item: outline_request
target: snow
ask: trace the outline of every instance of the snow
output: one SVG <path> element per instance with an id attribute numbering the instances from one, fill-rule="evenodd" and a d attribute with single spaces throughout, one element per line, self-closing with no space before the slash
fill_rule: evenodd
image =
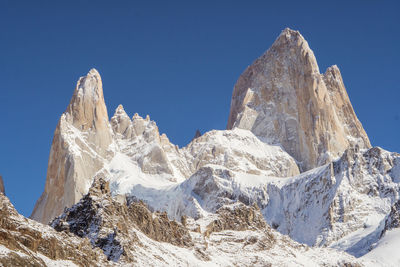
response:
<path id="1" fill-rule="evenodd" d="M 361 257 L 361 259 L 367 259 L 373 262 L 370 266 L 378 265 L 390 267 L 396 267 L 400 266 L 400 255 L 399 251 L 400 245 L 400 229 L 392 229 L 394 230 L 387 231 L 383 237 L 374 245 L 372 250 L 368 253 Z"/>
<path id="2" fill-rule="evenodd" d="M 260 262 L 284 263 L 288 265 L 312 266 L 321 263 L 319 257 L 328 251 L 333 254 L 345 251 L 357 257 L 364 255 L 379 239 L 384 227 L 384 222 L 392 204 L 399 199 L 400 155 L 379 149 L 363 150 L 349 153 L 333 162 L 300 174 L 295 160 L 278 145 L 269 145 L 258 138 L 250 131 L 236 128 L 232 130 L 208 132 L 197 138 L 185 147 L 179 148 L 170 143 L 166 136 L 160 136 L 156 123 L 137 116 L 131 121 L 121 107 L 113 118 L 114 139 L 110 147 L 110 158 L 102 158 L 88 142 L 84 133 L 62 120 L 65 140 L 70 152 L 77 157 L 88 156 L 102 160 L 102 166 L 97 173 L 104 173 L 110 183 L 111 192 L 114 197 L 123 195 L 142 200 L 154 211 L 166 211 L 170 219 L 180 221 L 182 214 L 194 218 L 195 223 L 203 229 L 216 217 L 215 213 L 220 207 L 240 201 L 249 205 L 256 203 L 260 208 L 267 223 L 289 239 L 305 244 L 303 248 L 309 248 L 310 254 L 302 250 L 277 250 L 274 258 L 248 250 L 242 251 L 243 241 L 253 234 L 231 233 L 213 234 L 207 242 L 215 244 L 207 249 L 207 256 L 212 257 L 212 262 L 205 262 L 194 255 L 193 251 L 146 239 L 142 234 L 141 242 L 148 243 L 145 248 L 137 247 L 138 265 L 184 265 L 189 263 L 193 266 L 232 265 L 239 260 L 246 265 L 252 265 L 252 259 L 261 258 Z M 232 243 L 229 235 L 242 240 L 241 245 Z M 326 256 L 327 262 L 335 262 L 336 258 Z M 292 255 L 291 262 L 287 263 L 287 252 Z M 291 117 L 286 117 L 288 123 L 296 120 Z M 124 122 L 121 132 L 115 132 Z M 92 181 L 91 177 L 87 181 L 87 189 Z M 326 157 L 334 157 L 328 153 Z"/>
<path id="3" fill-rule="evenodd" d="M 154 188 L 158 189 L 177 184 L 170 181 L 167 175 L 155 175 L 143 173 L 139 165 L 129 157 L 123 153 L 117 152 L 111 162 L 105 166 L 105 169 L 109 170 L 111 179 L 110 178 L 110 183 L 111 189 L 114 194 L 126 194 L 130 192 L 132 188 L 136 185 L 140 185 L 146 188 Z"/>
<path id="4" fill-rule="evenodd" d="M 135 232 L 143 245 L 133 244 L 133 250 L 138 266 L 234 266 L 238 265 L 243 266 L 268 266 L 272 264 L 274 266 L 338 266 L 345 262 L 356 262 L 356 259 L 343 253 L 331 249 L 311 248 L 297 244 L 285 237 L 275 232 L 273 233 L 275 240 L 269 245 L 270 240 L 266 240 L 265 234 L 261 231 L 227 231 L 212 233 L 207 240 L 199 233 L 191 232 L 192 237 L 195 242 L 195 247 L 191 248 L 185 248 L 174 246 L 168 243 L 158 242 L 152 240 L 140 232 Z M 263 243 L 268 247 L 263 247 Z"/>
<path id="5" fill-rule="evenodd" d="M 70 261 L 64 260 L 53 260 L 39 253 L 35 254 L 42 259 L 48 267 L 77 267 L 79 266 Z"/>
<path id="6" fill-rule="evenodd" d="M 231 131 L 210 131 L 187 146 L 175 152 L 167 152 L 170 162 L 176 162 L 184 158 L 189 162 L 194 162 L 197 158 L 212 155 L 216 147 L 224 153 L 207 159 L 208 164 L 200 165 L 189 177 L 172 180 L 171 175 L 163 172 L 156 174 L 143 173 L 138 160 L 155 146 L 153 142 L 145 143 L 140 138 L 133 143 L 119 141 L 120 152 L 116 152 L 114 158 L 104 166 L 109 173 L 112 195 L 127 195 L 144 201 L 153 210 L 166 211 L 171 219 L 180 220 L 182 215 L 193 217 L 204 227 L 210 222 L 213 213 L 221 206 L 243 200 L 248 204 L 257 203 L 269 225 L 276 227 L 278 231 L 301 243 L 311 246 L 328 246 L 335 249 L 348 252 L 358 257 L 364 255 L 379 238 L 384 226 L 384 221 L 394 201 L 398 198 L 398 194 L 390 193 L 398 191 L 397 179 L 399 162 L 394 154 L 381 150 L 381 155 L 377 157 L 374 153 L 363 150 L 347 158 L 338 159 L 332 164 L 328 164 L 291 177 L 281 178 L 272 176 L 270 171 L 259 169 L 249 158 L 277 160 L 285 153 L 279 146 L 271 146 L 261 142 L 249 131 L 238 129 Z M 385 160 L 396 162 L 390 172 L 383 171 L 389 167 Z M 376 187 L 381 193 L 367 193 Z M 358 172 L 354 174 L 349 171 L 349 166 Z M 279 165 L 268 165 L 273 168 Z M 176 169 L 179 165 L 172 164 Z M 128 156 L 127 150 L 132 151 Z M 231 159 L 233 164 L 226 160 Z"/>
<path id="7" fill-rule="evenodd" d="M 70 261 L 64 260 L 53 260 L 39 253 L 31 252 L 28 253 L 30 254 L 26 254 L 20 251 L 16 250 L 11 250 L 4 246 L 0 244 L 0 259 L 4 257 L 5 259 L 9 253 L 15 253 L 19 256 L 23 258 L 27 258 L 32 256 L 33 255 L 40 258 L 41 259 L 45 262 L 46 266 L 51 267 L 77 267 L 77 265 Z M 1 263 L 0 261 L 0 266 L 4 266 Z"/>

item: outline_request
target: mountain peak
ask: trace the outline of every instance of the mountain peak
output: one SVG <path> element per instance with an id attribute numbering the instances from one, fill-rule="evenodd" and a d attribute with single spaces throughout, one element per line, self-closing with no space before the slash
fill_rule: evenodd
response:
<path id="1" fill-rule="evenodd" d="M 116 109 L 114 114 L 110 121 L 111 125 L 112 128 L 115 133 L 119 133 L 122 134 L 126 133 L 127 129 L 129 129 L 129 125 L 131 124 L 131 120 L 125 111 L 122 105 L 120 104 Z"/>
<path id="2" fill-rule="evenodd" d="M 98 69 L 93 68 L 91 69 L 90 70 L 87 75 L 87 76 L 91 75 L 89 76 L 96 76 L 100 77 L 100 75 L 98 71 L 96 70 Z"/>
<path id="3" fill-rule="evenodd" d="M 68 107 L 66 113 L 70 115 L 69 118 L 75 127 L 86 130 L 91 128 L 96 127 L 100 124 L 104 125 L 105 122 L 108 121 L 108 116 L 103 94 L 103 88 L 100 74 L 95 69 L 91 69 L 86 76 L 80 78 L 77 83 L 75 90 Z"/>
<path id="4" fill-rule="evenodd" d="M 0 193 L 6 194 L 5 193 L 5 189 L 2 177 L 0 174 Z"/>
<path id="5" fill-rule="evenodd" d="M 115 111 L 114 116 L 120 115 L 127 116 L 128 116 L 124 109 L 123 105 L 121 104 L 119 104 Z"/>
<path id="6" fill-rule="evenodd" d="M 199 129 L 197 129 L 194 136 L 192 140 L 193 140 L 201 136 L 202 135 Z"/>
<path id="7" fill-rule="evenodd" d="M 315 57 L 307 42 L 299 32 L 285 28 L 269 49 L 241 74 L 235 86 L 232 97 L 230 114 L 227 128 L 231 129 L 236 127 L 249 130 L 265 142 L 279 144 L 298 162 L 300 169 L 304 171 L 319 166 L 340 155 L 348 147 L 355 142 L 361 147 L 371 147 L 368 138 L 353 110 L 337 66 L 330 67 L 325 75 L 320 74 L 318 65 Z"/>
<path id="8" fill-rule="evenodd" d="M 108 120 L 108 116 L 103 94 L 102 80 L 97 70 L 91 69 L 86 76 L 79 78 L 69 105 L 60 119 L 55 131 L 49 159 L 45 190 L 37 202 L 31 217 L 37 220 L 46 223 L 56 215 L 63 210 L 65 206 L 70 206 L 80 199 L 82 195 L 86 193 L 88 185 L 93 175 L 102 167 L 104 158 L 110 155 L 109 146 L 112 142 L 112 129 Z M 75 133 L 74 137 L 70 137 L 72 133 Z M 96 155 L 93 155 L 93 151 L 96 151 Z"/>
<path id="9" fill-rule="evenodd" d="M 300 37 L 304 39 L 302 35 L 301 35 L 299 31 L 291 29 L 287 27 L 283 30 L 282 31 L 280 35 L 281 36 L 286 36 L 284 37 L 289 38 L 293 36 Z"/>

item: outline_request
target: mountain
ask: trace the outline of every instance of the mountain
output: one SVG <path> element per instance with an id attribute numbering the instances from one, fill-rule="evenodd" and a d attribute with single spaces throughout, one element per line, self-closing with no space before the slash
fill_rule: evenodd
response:
<path id="1" fill-rule="evenodd" d="M 196 138 L 187 146 L 181 149 L 171 143 L 165 134 L 160 135 L 157 124 L 148 117 L 143 118 L 136 114 L 131 119 L 124 110 L 122 105 L 118 106 L 109 123 L 107 119 L 101 84 L 101 79 L 97 71 L 91 70 L 86 77 L 79 80 L 70 104 L 65 112 L 61 117 L 55 132 L 50 154 L 45 191 L 37 202 L 31 217 L 36 220 L 47 223 L 56 216 L 62 213 L 65 207 L 69 207 L 76 203 L 89 189 L 95 174 L 104 173 L 112 182 L 113 192 L 126 193 L 136 185 L 155 187 L 171 186 L 184 181 L 203 166 L 209 164 L 217 164 L 242 172 L 280 177 L 292 176 L 299 173 L 296 162 L 278 146 L 266 144 L 262 142 L 250 132 L 238 129 L 230 131 L 212 131 Z"/>
<path id="2" fill-rule="evenodd" d="M 59 121 L 55 131 L 49 158 L 45 190 L 36 204 L 31 217 L 36 220 L 46 223 L 59 214 L 63 209 L 76 203 L 83 195 L 87 193 L 91 184 L 91 178 L 99 169 L 103 167 L 104 159 L 112 157 L 112 152 L 109 148 L 112 143 L 112 130 L 108 121 L 108 116 L 106 106 L 104 101 L 102 83 L 99 73 L 93 68 L 86 76 L 79 79 L 72 98 L 66 110 L 62 115 Z"/>
<path id="3" fill-rule="evenodd" d="M 231 106 L 227 129 L 238 128 L 250 130 L 258 137 L 268 143 L 281 145 L 298 162 L 301 172 L 323 165 L 340 156 L 350 145 L 357 145 L 362 148 L 371 148 L 368 137 L 355 114 L 344 86 L 340 72 L 337 66 L 329 67 L 324 74 L 320 74 L 319 68 L 315 57 L 307 42 L 299 32 L 289 29 L 285 29 L 269 49 L 241 74 L 235 86 L 232 97 Z"/>
<path id="4" fill-rule="evenodd" d="M 106 266 L 108 262 L 106 257 L 100 249 L 93 248 L 88 240 L 80 238 L 74 235 L 58 232 L 51 227 L 26 218 L 19 214 L 4 194 L 0 191 L 0 266 L 83 266 L 90 266 L 101 265 Z"/>
<path id="5" fill-rule="evenodd" d="M 154 266 L 230 266 L 234 265 L 253 266 L 396 266 L 400 256 L 386 254 L 398 244 L 400 217 L 400 154 L 373 147 L 353 109 L 338 68 L 334 65 L 321 75 L 313 53 L 299 32 L 285 28 L 268 51 L 244 71 L 234 87 L 227 130 L 212 130 L 202 134 L 198 132 L 189 144 L 181 148 L 171 143 L 167 136 L 160 133 L 156 123 L 148 116 L 128 115 L 121 104 L 109 120 L 100 75 L 94 68 L 78 81 L 70 103 L 60 119 L 55 131 L 49 159 L 45 190 L 37 202 L 31 217 L 38 222 L 24 218 L 15 211 L 6 197 L 0 193 L 5 217 L 0 226 L 5 241 L 0 241 L 0 263 L 7 265 L 12 254 L 37 261 L 37 265 L 92 265 L 96 259 L 103 266 L 147 265 Z M 48 247 L 50 251 L 69 251 L 55 255 L 38 249 L 49 239 L 56 248 Z M 92 255 L 80 261 L 85 254 Z"/>

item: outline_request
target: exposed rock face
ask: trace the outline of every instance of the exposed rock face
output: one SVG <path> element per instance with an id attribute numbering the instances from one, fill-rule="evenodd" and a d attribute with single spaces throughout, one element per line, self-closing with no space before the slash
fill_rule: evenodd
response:
<path id="1" fill-rule="evenodd" d="M 130 161 L 138 165 L 142 173 L 153 175 L 162 175 L 167 179 L 172 181 L 183 180 L 185 176 L 189 175 L 189 171 L 185 160 L 181 158 L 179 150 L 177 146 L 173 145 L 165 134 L 160 135 L 159 130 L 155 122 L 151 120 L 148 115 L 144 119 L 136 113 L 131 120 L 120 104 L 111 120 L 111 126 L 114 132 L 114 138 L 116 145 L 116 151 L 128 157 Z"/>
<path id="2" fill-rule="evenodd" d="M 0 177 L 0 193 L 6 194 L 5 193 L 5 189 L 3 180 L 1 174 Z"/>
<path id="3" fill-rule="evenodd" d="M 123 247 L 118 237 L 118 226 L 122 225 L 126 225 L 127 221 L 110 218 L 106 215 L 110 215 L 115 212 L 114 208 L 121 211 L 120 218 L 123 218 L 124 213 L 123 212 L 120 203 L 115 203 L 110 199 L 108 184 L 97 181 L 91 189 L 89 193 L 84 196 L 79 202 L 72 207 L 66 210 L 61 216 L 54 219 L 50 224 L 54 228 L 58 231 L 64 231 L 72 233 L 80 237 L 88 237 L 92 246 L 101 248 L 107 257 L 107 260 L 118 261 L 124 251 Z M 134 242 L 137 237 L 133 235 L 132 242 Z"/>
<path id="4" fill-rule="evenodd" d="M 385 227 L 383 232 L 381 233 L 383 234 L 388 230 L 392 229 L 393 228 L 399 228 L 400 226 L 400 200 L 399 200 L 393 204 L 391 208 L 391 211 L 386 219 L 385 223 Z"/>
<path id="5" fill-rule="evenodd" d="M 112 137 L 108 121 L 108 116 L 103 94 L 102 81 L 100 76 L 96 69 L 91 69 L 87 75 L 87 76 L 80 78 L 69 105 L 65 113 L 66 121 L 73 125 L 76 128 L 88 132 L 88 142 L 98 147 L 97 152 L 101 155 L 106 155 L 108 146 L 111 144 Z"/>
<path id="6" fill-rule="evenodd" d="M 199 129 L 197 129 L 194 136 L 192 140 L 197 138 L 201 136 L 202 135 Z"/>
<path id="7" fill-rule="evenodd" d="M 61 213 L 65 207 L 69 207 L 78 201 L 88 190 L 92 182 L 92 178 L 97 171 L 103 167 L 105 158 L 112 156 L 112 152 L 108 149 L 112 142 L 112 130 L 109 124 L 108 119 L 107 110 L 104 101 L 101 77 L 96 70 L 92 69 L 86 76 L 79 79 L 74 93 L 70 103 L 67 109 L 61 117 L 55 131 L 49 158 L 45 190 L 36 204 L 31 217 L 40 222 L 47 223 L 53 218 Z"/>
<path id="8" fill-rule="evenodd" d="M 100 250 L 93 249 L 87 239 L 83 239 L 68 235 L 64 233 L 58 233 L 50 227 L 24 217 L 17 212 L 7 198 L 2 193 L 0 195 L 0 266 L 74 266 L 73 264 L 84 266 L 107 266 L 107 261 L 103 254 Z"/>
<path id="9" fill-rule="evenodd" d="M 231 129 L 236 127 L 250 130 L 265 142 L 281 144 L 286 151 L 298 161 L 301 171 L 305 171 L 328 162 L 334 158 L 338 157 L 351 145 L 358 145 L 363 148 L 370 148 L 370 142 L 362 126 L 354 112 L 343 83 L 339 69 L 335 66 L 328 68 L 325 74 L 320 74 L 316 59 L 307 42 L 300 33 L 286 28 L 277 39 L 269 50 L 248 67 L 238 79 L 233 92 L 227 129 Z"/>
<path id="10" fill-rule="evenodd" d="M 219 232 L 225 230 L 237 230 L 235 231 L 253 230 L 257 229 L 262 230 L 268 230 L 267 225 L 257 205 L 251 206 L 247 206 L 239 202 L 239 203 L 233 205 L 229 205 L 222 207 L 215 212 L 218 214 L 218 219 L 214 221 L 208 225 L 205 234 L 208 235 L 213 232 Z M 273 237 L 271 234 L 271 241 L 273 241 Z"/>
<path id="11" fill-rule="evenodd" d="M 96 177 L 92 186 L 87 194 L 76 204 L 67 210 L 60 216 L 54 219 L 50 224 L 58 231 L 62 231 L 72 233 L 80 237 L 88 237 L 93 247 L 98 247 L 102 249 L 108 260 L 116 262 L 134 262 L 134 257 L 131 252 L 133 243 L 141 244 L 136 233 L 138 229 L 149 237 L 157 241 L 166 242 L 179 246 L 193 246 L 192 241 L 187 229 L 180 224 L 174 221 L 170 221 L 165 213 L 151 213 L 143 203 L 127 203 L 125 197 L 119 198 L 120 202 L 114 200 L 111 196 L 109 185 L 102 177 Z"/>
<path id="12" fill-rule="evenodd" d="M 193 246 L 192 239 L 187 229 L 179 223 L 175 221 L 170 221 L 166 212 L 158 212 L 154 213 L 150 212 L 146 205 L 142 202 L 134 202 L 128 205 L 128 210 L 132 220 L 141 231 L 151 238 L 157 241 L 166 242 L 179 246 L 184 246 L 188 247 Z"/>

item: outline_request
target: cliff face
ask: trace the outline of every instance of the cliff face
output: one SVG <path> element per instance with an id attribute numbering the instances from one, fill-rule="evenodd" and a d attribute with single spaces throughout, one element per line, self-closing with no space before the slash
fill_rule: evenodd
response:
<path id="1" fill-rule="evenodd" d="M 2 177 L 0 174 L 0 192 L 4 194 L 5 194 L 5 189 Z"/>
<path id="2" fill-rule="evenodd" d="M 234 88 L 231 104 L 231 108 L 227 128 L 231 129 L 236 127 L 249 130 L 265 142 L 281 144 L 286 151 L 297 160 L 301 171 L 305 171 L 323 164 L 339 156 L 351 145 L 358 145 L 364 148 L 370 148 L 369 139 L 354 112 L 343 83 L 339 69 L 335 66 L 329 67 L 325 74 L 320 74 L 318 65 L 314 55 L 307 42 L 300 33 L 286 28 L 277 39 L 269 50 L 248 67 L 239 78 Z"/>
<path id="3" fill-rule="evenodd" d="M 88 240 L 63 233 L 59 233 L 49 226 L 37 222 L 24 217 L 17 212 L 7 197 L 0 193 L 0 266 L 97 266 L 109 266 L 106 258 L 100 249 L 93 248 Z"/>
<path id="4" fill-rule="evenodd" d="M 64 208 L 75 204 L 88 190 L 91 184 L 93 175 L 103 167 L 105 158 L 112 156 L 109 146 L 112 142 L 112 130 L 108 122 L 108 115 L 104 100 L 101 77 L 97 71 L 93 69 L 86 76 L 79 79 L 72 98 L 68 107 L 61 117 L 55 131 L 49 158 L 45 190 L 36 204 L 31 217 L 36 220 L 47 224 L 51 219 L 60 214 Z"/>

